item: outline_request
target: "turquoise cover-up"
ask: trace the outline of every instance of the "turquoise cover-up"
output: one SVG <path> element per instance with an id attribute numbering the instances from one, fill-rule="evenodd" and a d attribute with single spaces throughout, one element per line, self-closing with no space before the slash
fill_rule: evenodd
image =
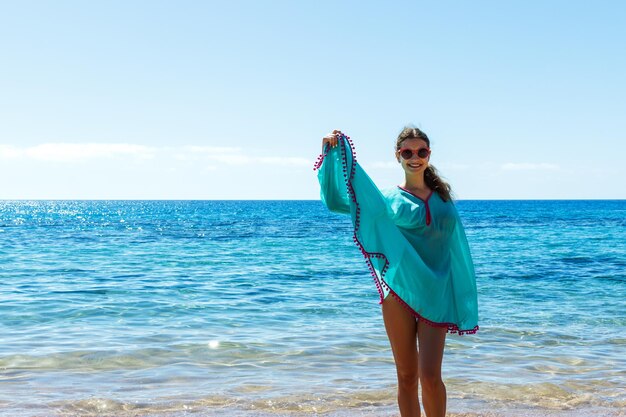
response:
<path id="1" fill-rule="evenodd" d="M 451 201 L 445 203 L 435 191 L 425 201 L 399 186 L 380 191 L 356 160 L 353 144 L 349 137 L 340 134 L 336 148 L 327 144 L 314 167 L 318 172 L 321 199 L 331 212 L 350 214 L 354 228 L 354 241 L 363 254 L 380 294 L 380 304 L 391 293 L 418 319 L 436 327 L 446 327 L 449 333 L 472 334 L 478 330 L 477 294 L 474 267 L 464 229 L 455 206 Z"/>

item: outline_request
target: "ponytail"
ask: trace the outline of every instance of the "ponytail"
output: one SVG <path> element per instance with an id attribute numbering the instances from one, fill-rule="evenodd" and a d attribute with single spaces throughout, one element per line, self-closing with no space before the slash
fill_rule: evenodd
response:
<path id="1" fill-rule="evenodd" d="M 441 198 L 444 202 L 451 201 L 452 199 L 451 192 L 451 188 L 448 183 L 441 179 L 437 170 L 433 165 L 429 165 L 424 172 L 424 179 L 427 186 L 433 191 L 438 193 Z"/>

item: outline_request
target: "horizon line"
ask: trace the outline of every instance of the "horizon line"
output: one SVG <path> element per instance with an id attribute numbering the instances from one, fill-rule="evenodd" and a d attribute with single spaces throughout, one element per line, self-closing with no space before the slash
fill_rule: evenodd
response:
<path id="1" fill-rule="evenodd" d="M 33 201 L 317 201 L 322 202 L 321 199 L 265 199 L 261 198 L 257 199 L 237 199 L 233 198 L 221 199 L 198 199 L 154 198 L 140 198 L 136 199 L 130 198 L 18 198 L 14 199 L 8 198 L 0 198 L 0 202 L 7 202 L 14 201 L 18 202 Z M 626 198 L 463 198 L 461 199 L 452 199 L 455 201 L 626 201 Z"/>

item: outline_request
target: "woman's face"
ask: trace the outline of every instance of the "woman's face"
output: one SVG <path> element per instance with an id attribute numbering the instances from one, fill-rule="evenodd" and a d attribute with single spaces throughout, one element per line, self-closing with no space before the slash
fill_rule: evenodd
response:
<path id="1" fill-rule="evenodd" d="M 424 148 L 429 149 L 429 148 L 425 140 L 415 138 L 405 139 L 400 145 L 400 150 L 396 150 L 396 158 L 401 163 L 402 167 L 406 173 L 411 175 L 423 172 L 428 166 L 430 156 L 430 152 L 426 158 L 420 158 L 417 154 L 417 150 Z M 412 159 L 406 160 L 399 154 L 401 149 L 409 149 L 413 151 Z"/>

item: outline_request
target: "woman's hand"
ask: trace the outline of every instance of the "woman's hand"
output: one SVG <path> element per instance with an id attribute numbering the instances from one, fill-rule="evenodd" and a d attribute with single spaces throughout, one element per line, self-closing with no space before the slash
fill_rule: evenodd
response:
<path id="1" fill-rule="evenodd" d="M 338 143 L 338 139 L 342 132 L 339 130 L 333 130 L 333 132 L 323 137 L 322 144 L 322 150 L 324 150 L 326 142 L 327 143 L 329 143 L 331 147 L 336 147 Z"/>

